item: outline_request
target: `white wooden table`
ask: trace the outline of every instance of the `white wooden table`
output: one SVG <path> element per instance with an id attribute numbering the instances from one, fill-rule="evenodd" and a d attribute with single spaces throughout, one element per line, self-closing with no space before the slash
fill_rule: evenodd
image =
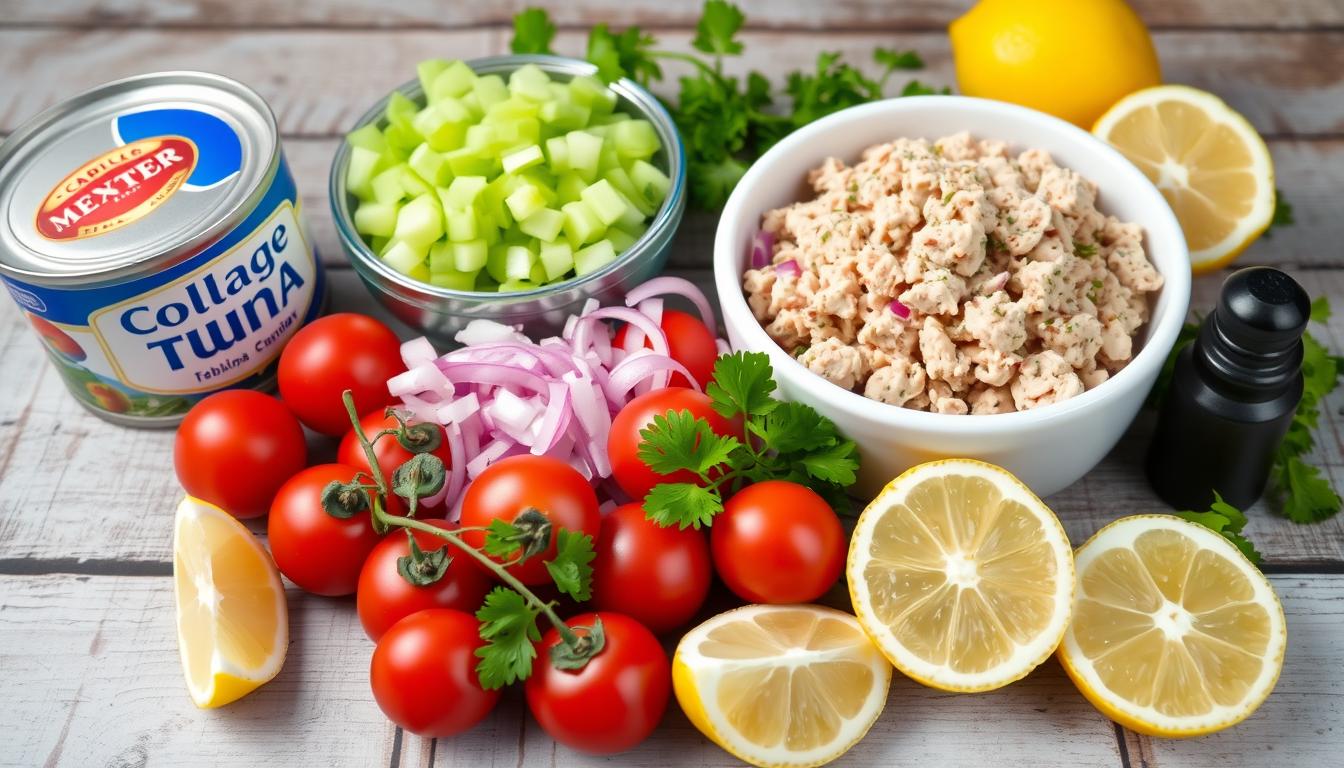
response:
<path id="1" fill-rule="evenodd" d="M 292 645 L 285 669 L 272 683 L 222 711 L 198 712 L 187 698 L 177 658 L 170 573 L 171 513 L 180 495 L 171 467 L 171 433 L 122 429 L 93 418 L 69 398 L 36 339 L 9 301 L 0 301 L 0 766 L 317 766 L 732 765 L 736 762 L 701 738 L 674 706 L 657 734 L 633 753 L 605 760 L 582 756 L 552 743 L 528 717 L 514 692 L 482 726 L 457 740 L 427 740 L 405 734 L 382 717 L 368 692 L 367 669 L 371 648 L 354 617 L 353 602 L 289 592 Z M 517 2 L 176 0 L 0 0 L 0 137 L 42 108 L 97 82 L 144 71 L 179 68 L 215 70 L 257 87 L 277 112 L 314 236 L 329 266 L 336 308 L 376 311 L 337 248 L 325 196 L 328 163 L 341 134 L 370 103 L 413 73 L 415 61 L 432 56 L 471 57 L 505 51 Z M 1154 740 L 1128 732 L 1099 715 L 1078 695 L 1054 661 L 999 693 L 959 696 L 934 692 L 897 675 L 882 721 L 839 765 L 1232 766 L 1282 763 L 1297 766 L 1340 765 L 1344 749 L 1344 516 L 1316 526 L 1296 526 L 1258 505 L 1248 527 L 1287 610 L 1290 637 L 1285 670 L 1274 694 L 1254 717 L 1228 732 L 1192 741 Z M 1344 0 L 1139 0 L 1135 4 L 1153 29 L 1167 79 L 1218 91 L 1268 137 L 1282 187 L 1295 209 L 1298 223 L 1253 246 L 1241 262 L 1282 266 L 1342 312 L 1329 328 L 1312 328 L 1336 352 L 1344 345 Z M 861 62 L 874 45 L 914 48 L 930 65 L 920 78 L 940 85 L 953 83 L 944 28 L 971 0 L 791 2 L 740 0 L 749 20 L 746 58 L 731 65 L 775 74 L 808 64 L 818 50 L 842 50 Z M 1143 416 L 1118 448 L 1087 478 L 1049 499 L 1076 544 L 1116 515 L 1164 510 L 1145 485 L 1139 467 L 1150 425 Z M 662 0 L 582 0 L 553 4 L 561 51 L 579 52 L 586 27 L 597 21 L 644 24 L 672 47 L 687 46 L 699 3 Z M 706 285 L 714 216 L 692 213 L 679 236 L 671 270 Z M 1314 461 L 1344 488 L 1341 393 L 1327 403 Z M 1221 279 L 1197 279 L 1194 308 L 1208 310 Z"/>

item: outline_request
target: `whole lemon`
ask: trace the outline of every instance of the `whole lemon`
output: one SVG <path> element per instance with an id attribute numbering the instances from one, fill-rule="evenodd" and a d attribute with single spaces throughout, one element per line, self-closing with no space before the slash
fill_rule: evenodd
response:
<path id="1" fill-rule="evenodd" d="M 1116 101 L 1134 91 L 1161 83 L 1160 69 L 1154 45 L 1143 22 L 1123 0 L 981 0 L 971 10 L 951 23 L 949 30 L 959 88 L 964 94 L 1012 102 L 1041 110 L 1087 128 Z"/>

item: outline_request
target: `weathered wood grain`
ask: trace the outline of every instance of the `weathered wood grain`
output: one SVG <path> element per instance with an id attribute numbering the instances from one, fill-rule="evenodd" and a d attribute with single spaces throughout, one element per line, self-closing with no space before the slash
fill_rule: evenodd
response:
<path id="1" fill-rule="evenodd" d="M 615 25 L 670 27 L 695 25 L 701 4 L 692 1 L 672 3 L 649 0 L 585 0 L 567 3 L 518 0 L 454 5 L 450 14 L 438 0 L 404 0 L 394 3 L 359 0 L 273 3 L 262 0 L 124 0 L 112 3 L 95 0 L 19 0 L 10 23 L 112 27 L 182 27 L 199 26 L 387 28 L 404 26 L 450 28 L 509 24 L 513 14 L 526 7 L 546 6 L 558 25 L 584 25 L 602 21 Z M 742 0 L 737 2 L 753 28 L 813 30 L 858 28 L 889 31 L 940 28 L 970 8 L 971 0 L 917 0 L 895 4 L 887 0 L 841 0 L 819 3 Z M 1143 0 L 1131 3 L 1148 25 L 1156 27 L 1287 28 L 1344 24 L 1344 9 L 1331 0 Z"/>
<path id="2" fill-rule="evenodd" d="M 157 69 L 196 68 L 228 74 L 256 88 L 276 111 L 285 134 L 336 136 L 348 129 L 369 105 L 412 75 L 416 61 L 434 56 L 467 58 L 505 51 L 510 34 L 501 28 L 431 31 L 417 29 L 376 31 L 189 29 L 165 33 L 147 30 L 89 30 L 0 28 L 0 107 L 0 131 L 11 131 L 24 119 L 86 87 L 114 78 Z M 1265 133 L 1303 135 L 1344 133 L 1344 31 L 1258 32 L 1205 32 L 1171 31 L 1156 34 L 1166 79 L 1217 91 Z M 746 54 L 725 64 L 733 74 L 755 69 L 774 75 L 809 66 L 819 51 L 836 50 L 863 64 L 875 46 L 896 46 L 918 50 L 930 67 L 918 77 L 937 86 L 955 82 L 946 37 L 941 31 L 892 34 L 862 30 L 811 35 L 766 30 L 744 34 Z M 584 34 L 566 30 L 557 38 L 557 51 L 582 53 Z M 677 29 L 662 36 L 662 45 L 672 49 L 687 49 L 691 33 Z M 684 69 L 669 65 L 667 90 Z M 894 93 L 906 80 L 898 76 L 890 86 Z"/>

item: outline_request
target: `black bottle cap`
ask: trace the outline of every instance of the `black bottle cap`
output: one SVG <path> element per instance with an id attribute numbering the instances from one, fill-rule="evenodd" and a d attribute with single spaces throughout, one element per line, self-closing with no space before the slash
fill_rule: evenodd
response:
<path id="1" fill-rule="evenodd" d="M 1285 273 L 1271 267 L 1251 267 L 1234 272 L 1225 282 L 1215 311 L 1201 327 L 1196 347 L 1197 357 L 1225 383 L 1234 387 L 1266 391 L 1285 387 L 1299 372 L 1302 359 L 1301 337 L 1310 318 L 1310 299 L 1300 285 Z"/>

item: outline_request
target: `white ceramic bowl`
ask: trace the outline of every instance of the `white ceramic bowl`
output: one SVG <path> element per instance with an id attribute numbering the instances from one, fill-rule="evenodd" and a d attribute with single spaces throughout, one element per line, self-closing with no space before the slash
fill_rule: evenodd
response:
<path id="1" fill-rule="evenodd" d="M 1092 469 L 1115 445 L 1137 413 L 1152 386 L 1186 316 L 1190 293 L 1188 251 L 1178 222 L 1156 187 L 1121 154 L 1080 128 L 1040 112 L 1000 102 L 958 96 L 926 96 L 886 100 L 844 110 L 798 130 L 770 149 L 742 178 L 724 208 L 714 242 L 714 278 L 732 348 L 768 352 L 783 398 L 809 404 L 834 421 L 860 447 L 862 463 L 857 493 L 870 497 L 905 469 L 937 458 L 970 457 L 998 464 L 1013 472 L 1039 495 L 1046 496 L 1067 487 Z M 1111 379 L 1073 399 L 1027 411 L 992 415 L 947 415 L 916 411 L 875 401 L 841 388 L 805 369 L 769 337 L 750 311 L 740 286 L 752 239 L 764 212 L 812 196 L 805 182 L 807 172 L 832 155 L 852 164 L 868 146 L 902 137 L 934 139 L 967 130 L 975 137 L 1006 140 L 1013 151 L 1043 147 L 1058 163 L 1097 183 L 1099 209 L 1144 227 L 1146 252 L 1166 281 L 1152 305 L 1151 321 L 1140 330 L 1135 358 Z"/>

